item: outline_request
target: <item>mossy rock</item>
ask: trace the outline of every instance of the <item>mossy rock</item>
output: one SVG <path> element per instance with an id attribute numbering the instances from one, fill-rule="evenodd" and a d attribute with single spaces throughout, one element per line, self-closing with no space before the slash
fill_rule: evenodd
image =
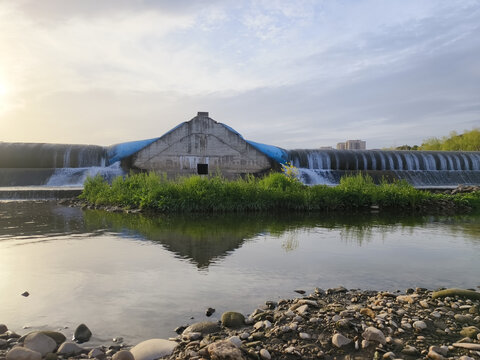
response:
<path id="1" fill-rule="evenodd" d="M 469 290 L 450 288 L 451 289 L 447 289 L 438 291 L 432 293 L 432 297 L 433 299 L 445 297 L 451 297 L 458 296 L 474 300 L 480 300 L 480 292 Z"/>
<path id="2" fill-rule="evenodd" d="M 214 333 L 218 332 L 221 330 L 219 325 L 215 322 L 206 321 L 202 322 L 195 323 L 187 327 L 183 332 L 185 335 L 190 333 L 197 332 L 201 333 L 203 336 Z"/>
<path id="3" fill-rule="evenodd" d="M 468 326 L 470 327 L 464 327 L 460 332 L 461 335 L 465 337 L 470 337 L 468 338 L 474 339 L 476 336 L 480 331 L 477 327 L 473 326 Z"/>
<path id="4" fill-rule="evenodd" d="M 245 325 L 245 318 L 243 314 L 237 312 L 233 312 L 231 311 L 229 312 L 222 313 L 221 322 L 224 327 L 233 328 L 238 328 Z"/>

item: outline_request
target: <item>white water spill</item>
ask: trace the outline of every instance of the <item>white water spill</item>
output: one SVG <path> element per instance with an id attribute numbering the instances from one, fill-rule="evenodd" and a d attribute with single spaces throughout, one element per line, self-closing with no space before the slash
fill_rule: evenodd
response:
<path id="1" fill-rule="evenodd" d="M 118 176 L 124 175 L 124 172 L 120 165 L 119 161 L 107 167 L 101 166 L 78 168 L 59 168 L 55 170 L 54 174 L 50 177 L 45 186 L 50 187 L 82 187 L 87 177 L 93 177 L 97 175 L 100 175 L 108 180 Z"/>

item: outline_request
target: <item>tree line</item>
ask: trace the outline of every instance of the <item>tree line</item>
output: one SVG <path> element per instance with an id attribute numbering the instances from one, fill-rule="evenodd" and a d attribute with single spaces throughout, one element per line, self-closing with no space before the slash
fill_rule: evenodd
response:
<path id="1" fill-rule="evenodd" d="M 469 131 L 465 131 L 463 134 L 459 134 L 455 131 L 452 131 L 449 136 L 445 136 L 440 138 L 435 137 L 427 138 L 420 146 L 416 145 L 411 146 L 409 145 L 403 145 L 394 148 L 397 150 L 421 150 L 444 151 L 480 151 L 480 128 L 475 128 Z"/>

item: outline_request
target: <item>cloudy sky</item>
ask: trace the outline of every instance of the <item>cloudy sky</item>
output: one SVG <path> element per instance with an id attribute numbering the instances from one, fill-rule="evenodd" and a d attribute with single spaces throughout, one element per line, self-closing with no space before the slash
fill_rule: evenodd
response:
<path id="1" fill-rule="evenodd" d="M 174 126 L 195 116 L 197 111 L 209 111 L 212 118 L 233 127 L 248 139 L 289 148 L 311 148 L 335 144 L 346 139 L 364 139 L 368 148 L 418 144 L 427 137 L 448 135 L 453 129 L 459 132 L 480 126 L 480 0 L 251 0 L 81 0 L 0 0 L 0 141 L 84 143 L 105 145 L 160 136 Z"/>

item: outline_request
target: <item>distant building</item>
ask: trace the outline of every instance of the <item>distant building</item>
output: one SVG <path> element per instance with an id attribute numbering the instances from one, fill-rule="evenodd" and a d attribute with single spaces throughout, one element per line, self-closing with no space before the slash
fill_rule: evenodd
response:
<path id="1" fill-rule="evenodd" d="M 341 142 L 337 143 L 336 149 L 339 150 L 345 150 L 346 148 L 346 143 L 344 142 Z"/>
<path id="2" fill-rule="evenodd" d="M 333 150 L 333 147 L 331 146 L 323 146 L 319 147 L 319 150 Z"/>
<path id="3" fill-rule="evenodd" d="M 346 143 L 346 149 L 349 150 L 365 150 L 366 148 L 366 141 L 358 140 L 347 140 Z"/>

